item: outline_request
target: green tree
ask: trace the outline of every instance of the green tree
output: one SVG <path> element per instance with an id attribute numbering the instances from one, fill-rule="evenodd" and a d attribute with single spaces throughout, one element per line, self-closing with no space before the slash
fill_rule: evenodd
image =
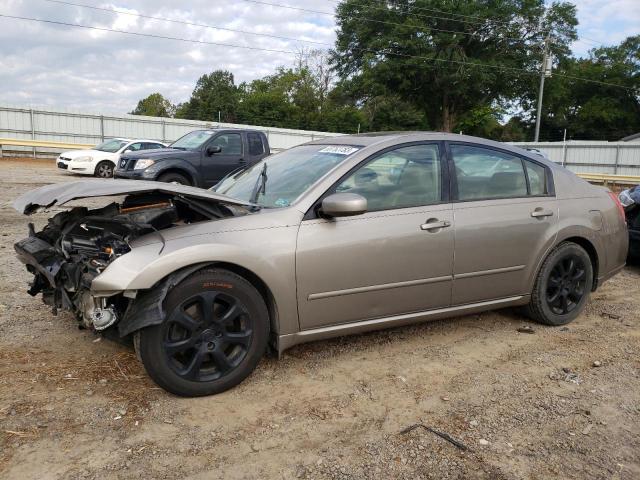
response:
<path id="1" fill-rule="evenodd" d="M 222 122 L 235 122 L 237 118 L 237 111 L 240 98 L 240 90 L 235 84 L 233 75 L 230 71 L 216 70 L 199 78 L 189 100 L 178 106 L 175 117 L 180 118 L 211 121 L 218 121 L 219 115 Z"/>
<path id="2" fill-rule="evenodd" d="M 453 3 L 448 0 L 369 0 L 346 0 L 337 7 L 337 39 L 332 61 L 341 80 L 348 80 L 360 87 L 360 98 L 365 99 L 380 95 L 399 98 L 423 112 L 428 127 L 451 132 L 463 114 L 490 105 L 498 105 L 530 88 L 531 76 L 520 70 L 536 71 L 539 67 L 543 39 L 548 33 L 554 36 L 553 54 L 562 59 L 570 53 L 569 44 L 575 37 L 575 7 L 567 3 L 554 3 L 545 8 L 544 0 L 505 0 L 498 2 L 487 0 L 459 0 Z M 472 64 L 488 65 L 494 68 L 480 67 Z M 428 13 L 435 10 L 451 13 Z"/>
<path id="3" fill-rule="evenodd" d="M 562 61 L 551 78 L 547 79 L 545 86 L 541 128 L 541 139 L 562 140 L 565 128 L 568 138 L 596 140 L 617 140 L 627 135 L 640 131 L 640 34 L 626 39 L 617 46 L 597 48 L 590 51 L 588 58 L 569 58 Z M 575 77 L 622 86 L 626 88 L 578 80 Z M 528 100 L 532 104 L 534 100 L 532 95 Z"/>
<path id="4" fill-rule="evenodd" d="M 135 109 L 130 113 L 133 115 L 139 115 L 161 117 L 171 117 L 174 115 L 176 107 L 160 93 L 154 93 L 139 101 Z"/>

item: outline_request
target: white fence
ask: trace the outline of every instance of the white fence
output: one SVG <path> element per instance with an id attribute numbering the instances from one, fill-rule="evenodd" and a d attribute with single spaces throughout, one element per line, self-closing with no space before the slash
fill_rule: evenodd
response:
<path id="1" fill-rule="evenodd" d="M 0 105 L 0 138 L 6 137 L 24 140 L 38 140 L 85 144 L 98 144 L 106 138 L 120 137 L 149 139 L 170 142 L 195 129 L 222 127 L 249 129 L 257 129 L 265 132 L 273 151 L 277 151 L 320 138 L 340 135 L 336 133 L 319 132 L 235 124 L 128 115 L 119 116 L 83 113 L 45 108 L 28 108 L 16 106 Z M 10 153 L 33 153 L 33 149 L 28 147 L 12 147 Z M 52 149 L 38 148 L 37 154 L 49 156 L 56 152 Z"/>
<path id="2" fill-rule="evenodd" d="M 45 108 L 28 108 L 0 104 L 0 138 L 5 137 L 27 140 L 39 140 L 86 144 L 96 144 L 111 137 L 144 138 L 170 142 L 194 129 L 218 127 L 249 128 L 265 131 L 274 152 L 316 139 L 340 135 L 335 133 L 198 121 L 127 115 L 119 116 L 83 113 Z M 640 143 L 613 142 L 570 141 L 566 142 L 514 143 L 519 146 L 536 148 L 546 153 L 552 161 L 559 163 L 578 173 L 596 173 L 626 175 L 640 175 Z M 33 149 L 29 147 L 13 147 L 4 154 L 33 154 Z M 38 148 L 36 154 L 46 156 L 59 153 L 52 149 Z"/>
<path id="3" fill-rule="evenodd" d="M 640 143 L 622 142 L 580 141 L 565 142 L 514 143 L 512 144 L 525 148 L 535 148 L 547 154 L 551 160 L 564 166 L 577 173 L 596 173 L 626 175 L 640 175 Z"/>

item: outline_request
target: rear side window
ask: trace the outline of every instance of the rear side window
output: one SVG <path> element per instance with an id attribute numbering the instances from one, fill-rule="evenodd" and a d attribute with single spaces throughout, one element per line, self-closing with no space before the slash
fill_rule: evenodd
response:
<path id="1" fill-rule="evenodd" d="M 525 160 L 524 162 L 526 169 L 529 182 L 530 190 L 530 195 L 544 195 L 548 193 L 547 187 L 546 176 L 546 171 L 544 167 L 538 164 Z"/>
<path id="2" fill-rule="evenodd" d="M 262 140 L 261 135 L 254 133 L 247 133 L 247 137 L 249 149 L 249 155 L 262 155 L 264 152 L 264 146 Z"/>
<path id="3" fill-rule="evenodd" d="M 494 150 L 480 147 L 454 144 L 451 148 L 453 161 L 455 166 L 458 190 L 458 199 L 463 200 L 470 200 L 523 197 L 528 195 L 526 176 L 522 159 L 518 157 Z M 544 168 L 542 174 L 544 179 Z"/>

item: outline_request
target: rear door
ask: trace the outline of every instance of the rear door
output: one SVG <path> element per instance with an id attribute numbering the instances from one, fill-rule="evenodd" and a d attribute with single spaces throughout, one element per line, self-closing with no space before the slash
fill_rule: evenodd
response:
<path id="1" fill-rule="evenodd" d="M 357 193 L 368 199 L 368 211 L 362 215 L 331 219 L 313 217 L 303 220 L 299 231 L 296 256 L 299 313 L 301 328 L 306 329 L 417 312 L 444 307 L 450 305 L 453 251 L 452 207 L 448 200 L 448 182 L 443 179 L 441 146 L 436 143 L 419 143 L 398 146 L 378 154 L 361 164 L 326 193 L 343 192 Z"/>
<path id="2" fill-rule="evenodd" d="M 242 134 L 238 132 L 224 132 L 217 135 L 208 142 L 203 152 L 201 168 L 203 177 L 205 181 L 205 187 L 209 187 L 214 185 L 226 175 L 244 164 L 244 150 L 242 138 Z M 221 152 L 208 155 L 205 150 L 209 147 L 215 147 L 217 146 L 221 148 Z"/>
<path id="3" fill-rule="evenodd" d="M 556 235 L 558 219 L 558 209 L 550 170 L 542 164 L 509 152 L 482 145 L 451 142 L 448 146 L 450 158 L 450 170 L 453 179 L 452 192 L 455 199 L 453 209 L 455 232 L 454 280 L 453 284 L 452 305 L 458 305 L 528 294 L 528 279 L 537 266 L 546 245 Z"/>

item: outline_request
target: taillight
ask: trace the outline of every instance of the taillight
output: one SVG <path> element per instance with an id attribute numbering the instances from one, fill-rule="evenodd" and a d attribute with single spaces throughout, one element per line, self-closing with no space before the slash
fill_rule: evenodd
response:
<path id="1" fill-rule="evenodd" d="M 610 197 L 614 202 L 618 210 L 621 217 L 622 221 L 626 223 L 626 217 L 624 208 L 616 194 L 610 191 L 606 192 L 608 193 Z"/>

